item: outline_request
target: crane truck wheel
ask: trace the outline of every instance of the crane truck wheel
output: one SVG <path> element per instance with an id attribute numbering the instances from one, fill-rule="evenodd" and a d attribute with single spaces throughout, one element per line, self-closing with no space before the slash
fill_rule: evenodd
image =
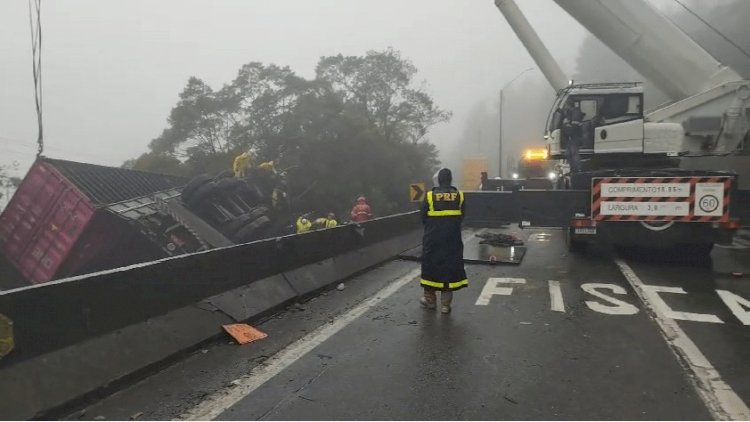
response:
<path id="1" fill-rule="evenodd" d="M 183 189 L 181 193 L 181 196 L 184 203 L 188 202 L 195 191 L 200 187 L 211 180 L 210 176 L 206 174 L 201 174 L 191 179 Z"/>
<path id="2" fill-rule="evenodd" d="M 568 226 L 564 232 L 564 236 L 568 252 L 575 253 L 582 253 L 586 251 L 587 247 L 587 243 L 579 240 L 575 239 L 573 234 L 574 228 Z"/>
<path id="3" fill-rule="evenodd" d="M 261 229 L 272 222 L 268 216 L 261 216 L 251 223 L 246 225 L 238 232 L 233 236 L 233 240 L 238 243 L 246 243 L 256 239 L 257 238 L 256 233 Z"/>
<path id="4" fill-rule="evenodd" d="M 714 246 L 714 243 L 702 243 L 698 244 L 688 244 L 678 248 L 678 250 L 684 250 L 685 256 L 692 257 L 698 259 L 705 259 L 709 257 Z"/>

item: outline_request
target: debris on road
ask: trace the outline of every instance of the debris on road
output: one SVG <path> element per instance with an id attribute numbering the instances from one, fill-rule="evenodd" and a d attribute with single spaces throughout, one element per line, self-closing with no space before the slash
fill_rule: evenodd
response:
<path id="1" fill-rule="evenodd" d="M 242 345 L 250 343 L 267 337 L 267 334 L 247 324 L 228 324 L 221 327 L 236 340 L 238 344 Z"/>
<path id="2" fill-rule="evenodd" d="M 139 420 L 144 414 L 143 412 L 138 412 L 130 416 L 130 420 L 135 421 L 135 420 Z"/>
<path id="3" fill-rule="evenodd" d="M 339 291 L 343 291 L 345 289 L 345 285 L 344 283 L 340 283 L 339 285 L 338 283 L 337 290 Z"/>
<path id="4" fill-rule="evenodd" d="M 499 233 L 480 233 L 475 236 L 484 239 L 478 243 L 494 246 L 508 247 L 513 246 L 523 246 L 524 242 L 520 239 L 514 235 L 511 235 Z"/>

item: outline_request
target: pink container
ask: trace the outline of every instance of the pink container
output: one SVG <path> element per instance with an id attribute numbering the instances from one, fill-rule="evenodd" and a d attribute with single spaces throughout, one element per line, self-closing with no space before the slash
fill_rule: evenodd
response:
<path id="1" fill-rule="evenodd" d="M 91 220 L 95 209 L 91 201 L 49 163 L 42 161 L 36 161 L 0 218 L 0 250 L 28 281 L 36 284 L 52 280 L 60 267 Z"/>

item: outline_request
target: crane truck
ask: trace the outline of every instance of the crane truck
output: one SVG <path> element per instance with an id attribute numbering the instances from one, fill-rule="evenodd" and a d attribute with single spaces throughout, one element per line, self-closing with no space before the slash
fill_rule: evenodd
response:
<path id="1" fill-rule="evenodd" d="M 569 250 L 580 250 L 598 237 L 605 237 L 617 245 L 656 248 L 677 248 L 703 255 L 709 253 L 716 241 L 730 237 L 740 226 L 739 217 L 748 210 L 736 203 L 735 198 L 747 198 L 747 191 L 738 191 L 741 181 L 736 171 L 750 169 L 747 152 L 750 83 L 730 68 L 722 65 L 644 0 L 555 0 L 556 3 L 643 75 L 672 97 L 675 101 L 645 112 L 643 87 L 640 82 L 572 83 L 566 76 L 513 0 L 494 0 L 496 5 L 557 93 L 546 121 L 544 134 L 550 158 L 564 161 L 568 158 L 563 128 L 566 105 L 575 104 L 583 113 L 580 146 L 581 170 L 564 174 L 564 188 L 587 200 L 586 206 L 566 218 L 563 229 Z M 718 169 L 732 165 L 733 171 Z"/>

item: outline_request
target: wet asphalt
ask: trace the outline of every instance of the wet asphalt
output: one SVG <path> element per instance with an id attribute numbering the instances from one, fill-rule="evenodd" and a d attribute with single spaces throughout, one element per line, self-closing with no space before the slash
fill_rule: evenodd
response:
<path id="1" fill-rule="evenodd" d="M 527 252 L 521 265 L 466 265 L 471 285 L 455 294 L 453 313 L 446 315 L 419 308 L 420 287 L 415 279 L 328 339 L 219 415 L 218 420 L 275 420 L 554 419 L 703 420 L 713 418 L 693 387 L 690 372 L 680 363 L 613 260 L 622 255 L 645 285 L 683 288 L 685 293 L 664 293 L 660 295 L 672 310 L 716 316 L 721 322 L 678 321 L 679 325 L 745 403 L 750 401 L 750 330 L 720 298 L 717 288 L 750 300 L 750 250 L 741 243 L 714 250 L 711 260 L 679 259 L 649 251 L 614 251 L 597 245 L 584 254 L 566 253 L 560 230 L 510 230 L 526 240 Z M 243 347 L 222 340 L 121 391 L 68 416 L 72 419 L 127 419 L 136 414 L 143 419 L 172 419 L 202 402 L 286 346 L 335 318 L 418 266 L 417 262 L 393 261 L 347 281 L 345 291 L 330 290 L 308 302 L 294 306 L 267 320 L 252 322 L 270 337 Z M 489 278 L 514 278 L 516 283 L 498 283 L 513 290 L 507 294 L 491 296 L 488 305 L 476 304 Z M 618 305 L 583 290 L 598 282 L 598 290 L 622 302 Z M 563 310 L 551 297 L 549 279 L 559 282 Z"/>

